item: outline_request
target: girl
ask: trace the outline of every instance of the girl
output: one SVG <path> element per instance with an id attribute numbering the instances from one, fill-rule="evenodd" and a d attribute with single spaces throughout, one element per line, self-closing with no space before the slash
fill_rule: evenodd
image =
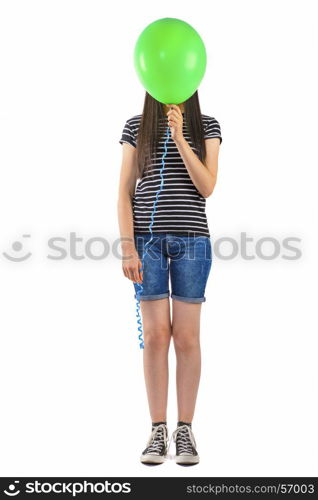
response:
<path id="1" fill-rule="evenodd" d="M 146 92 L 143 113 L 127 120 L 120 141 L 123 146 L 118 205 L 119 224 L 122 244 L 123 274 L 134 283 L 136 296 L 142 287 L 142 291 L 139 295 L 143 322 L 144 344 L 143 360 L 145 380 L 152 426 L 152 431 L 146 447 L 141 456 L 141 463 L 158 464 L 164 462 L 168 447 L 168 434 L 166 421 L 168 386 L 168 350 L 172 339 L 174 345 L 177 363 L 176 378 L 177 388 L 178 422 L 172 437 L 176 444 L 176 463 L 184 465 L 199 463 L 199 458 L 191 425 L 194 413 L 200 375 L 200 344 L 199 337 L 201 304 L 206 300 L 204 295 L 212 260 L 210 236 L 205 211 L 205 199 L 211 195 L 215 187 L 217 176 L 219 147 L 222 141 L 220 126 L 216 118 L 201 114 L 198 91 L 180 105 L 164 105 L 154 99 Z M 154 220 L 152 242 L 149 229 L 156 193 L 160 189 L 162 160 L 164 153 L 163 189 L 159 196 Z M 143 269 L 141 259 L 148 241 Z M 169 288 L 169 277 L 171 282 L 171 294 Z"/>

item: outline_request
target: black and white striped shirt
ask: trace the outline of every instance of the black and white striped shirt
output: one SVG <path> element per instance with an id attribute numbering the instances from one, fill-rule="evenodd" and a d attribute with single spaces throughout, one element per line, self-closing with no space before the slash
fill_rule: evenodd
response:
<path id="1" fill-rule="evenodd" d="M 164 182 L 163 190 L 160 194 L 157 205 L 157 209 L 154 219 L 153 232 L 162 232 L 181 235 L 185 234 L 210 236 L 205 210 L 206 201 L 197 190 L 190 177 L 179 152 L 172 138 L 169 137 L 165 159 L 165 167 L 163 172 Z M 149 171 L 144 174 L 137 184 L 133 200 L 134 232 L 149 233 L 149 227 L 154 200 L 161 183 L 160 174 L 162 163 L 161 158 L 164 151 L 164 142 L 167 137 L 163 136 L 159 143 L 156 156 L 151 163 Z M 137 135 L 142 115 L 136 115 L 126 121 L 120 141 L 121 144 L 128 143 L 135 147 L 137 146 Z M 215 118 L 201 114 L 204 128 L 204 139 L 218 138 L 222 141 L 220 125 Z M 195 153 L 196 151 L 188 132 L 185 120 L 183 120 L 183 135 Z"/>

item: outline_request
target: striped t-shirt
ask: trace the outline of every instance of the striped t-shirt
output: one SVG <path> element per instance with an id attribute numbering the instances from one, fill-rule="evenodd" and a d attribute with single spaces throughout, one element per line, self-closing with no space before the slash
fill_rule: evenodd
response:
<path id="1" fill-rule="evenodd" d="M 173 140 L 170 135 L 167 145 L 167 153 L 165 157 L 165 167 L 163 172 L 164 182 L 163 189 L 158 199 L 156 212 L 154 218 L 153 232 L 162 232 L 174 234 L 199 235 L 210 236 L 205 210 L 206 200 L 198 191 L 194 185 L 183 162 L 182 158 Z M 133 217 L 135 233 L 148 233 L 151 221 L 151 215 L 155 198 L 161 182 L 160 171 L 162 164 L 161 158 L 164 151 L 164 143 L 166 139 L 165 134 L 159 142 L 156 158 L 151 161 L 150 168 L 144 174 L 137 184 L 133 200 Z M 119 143 L 128 143 L 135 147 L 137 146 L 137 135 L 142 115 L 136 115 L 126 121 Z M 201 114 L 204 128 L 204 139 L 218 138 L 222 141 L 220 125 L 215 118 Z M 192 142 L 188 132 L 185 120 L 183 120 L 183 135 L 195 153 L 197 151 Z M 165 120 L 165 131 L 167 122 Z"/>

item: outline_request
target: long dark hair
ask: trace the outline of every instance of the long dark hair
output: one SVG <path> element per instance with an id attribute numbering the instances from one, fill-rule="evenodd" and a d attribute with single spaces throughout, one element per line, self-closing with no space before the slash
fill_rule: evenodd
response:
<path id="1" fill-rule="evenodd" d="M 138 177 L 142 177 L 146 170 L 150 169 L 149 165 L 155 156 L 158 143 L 163 136 L 167 125 L 167 118 L 164 112 L 162 104 L 151 96 L 148 92 L 146 92 L 142 116 L 137 138 L 137 153 Z M 201 161 L 204 162 L 206 154 L 203 126 L 199 100 L 197 90 L 189 99 L 184 102 L 184 120 L 193 145 L 197 149 L 196 153 Z"/>

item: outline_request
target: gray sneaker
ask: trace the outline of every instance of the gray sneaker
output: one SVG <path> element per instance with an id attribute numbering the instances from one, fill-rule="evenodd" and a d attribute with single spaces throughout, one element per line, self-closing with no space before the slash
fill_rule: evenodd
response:
<path id="1" fill-rule="evenodd" d="M 196 444 L 191 426 L 186 424 L 184 425 L 180 425 L 173 433 L 172 437 L 176 445 L 176 453 L 175 460 L 177 464 L 182 465 L 193 465 L 199 463 L 200 459 L 196 449 Z"/>
<path id="2" fill-rule="evenodd" d="M 168 432 L 166 424 L 160 424 L 152 427 L 152 431 L 146 447 L 141 456 L 140 459 L 143 464 L 147 464 L 152 465 L 160 464 L 164 462 L 167 454 L 168 446 Z"/>

